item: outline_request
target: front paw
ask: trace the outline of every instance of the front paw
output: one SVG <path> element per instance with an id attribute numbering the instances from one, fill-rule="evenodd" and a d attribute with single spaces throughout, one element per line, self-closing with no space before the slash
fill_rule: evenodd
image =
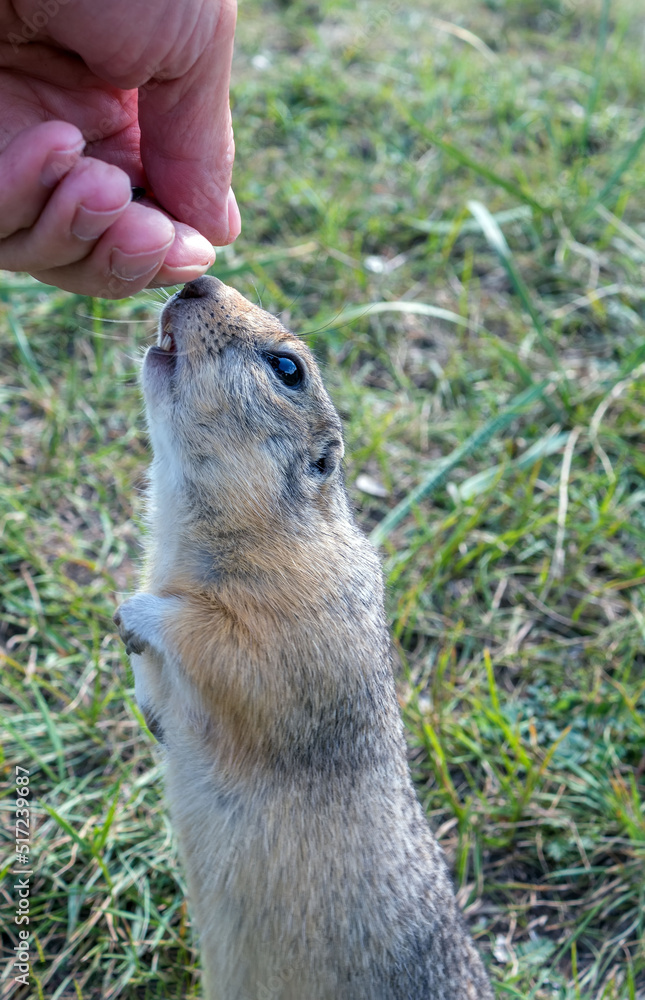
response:
<path id="1" fill-rule="evenodd" d="M 171 651 L 167 639 L 167 631 L 182 604 L 176 597 L 162 597 L 146 592 L 138 592 L 123 602 L 113 618 L 129 654 L 140 654 L 147 650 L 165 658 Z"/>
<path id="2" fill-rule="evenodd" d="M 136 654 L 141 654 L 148 648 L 149 644 L 137 630 L 135 623 L 128 621 L 129 617 L 127 607 L 129 602 L 126 602 L 114 613 L 113 620 L 118 629 L 120 637 L 124 643 L 127 655 Z"/>

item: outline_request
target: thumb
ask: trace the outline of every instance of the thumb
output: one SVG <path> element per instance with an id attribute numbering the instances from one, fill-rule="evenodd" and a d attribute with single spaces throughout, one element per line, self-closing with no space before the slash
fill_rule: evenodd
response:
<path id="1" fill-rule="evenodd" d="M 223 0 L 216 29 L 194 64 L 181 77 L 165 79 L 162 72 L 139 88 L 139 121 L 141 132 L 141 158 L 152 192 L 159 203 L 177 219 L 192 226 L 218 246 L 234 241 L 241 230 L 239 210 L 230 186 L 234 154 L 234 144 L 229 101 L 229 88 L 236 16 L 235 0 Z"/>

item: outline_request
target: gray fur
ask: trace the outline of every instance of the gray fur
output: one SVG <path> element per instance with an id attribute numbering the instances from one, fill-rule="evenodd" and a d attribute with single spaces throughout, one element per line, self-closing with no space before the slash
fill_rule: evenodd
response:
<path id="1" fill-rule="evenodd" d="M 154 449 L 145 589 L 122 606 L 116 619 L 131 651 L 139 704 L 163 736 L 167 757 L 167 793 L 187 872 L 195 922 L 199 929 L 208 1000 L 492 1000 L 492 991 L 480 959 L 461 918 L 443 855 L 428 825 L 412 786 L 394 683 L 378 558 L 354 521 L 343 486 L 341 426 L 309 350 L 274 319 L 213 278 L 201 278 L 165 306 L 161 327 L 174 336 L 174 356 L 152 350 L 144 366 L 143 382 Z M 282 349 L 301 359 L 305 378 L 296 389 L 283 385 L 263 358 Z"/>

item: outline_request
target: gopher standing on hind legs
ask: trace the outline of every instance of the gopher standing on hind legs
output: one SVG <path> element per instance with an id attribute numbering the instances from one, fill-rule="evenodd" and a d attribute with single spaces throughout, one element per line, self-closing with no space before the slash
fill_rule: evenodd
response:
<path id="1" fill-rule="evenodd" d="M 207 1000 L 492 1000 L 493 994 L 478 954 L 462 922 L 444 859 L 413 790 L 395 691 L 383 605 L 383 582 L 377 556 L 353 519 L 342 482 L 342 428 L 309 349 L 274 318 L 213 277 L 203 277 L 185 286 L 163 309 L 158 343 L 146 352 L 142 379 L 153 451 L 145 587 L 122 605 L 115 618 L 132 659 L 137 699 L 149 725 L 165 747 L 167 796 L 187 875 L 194 922 L 198 928 Z"/>

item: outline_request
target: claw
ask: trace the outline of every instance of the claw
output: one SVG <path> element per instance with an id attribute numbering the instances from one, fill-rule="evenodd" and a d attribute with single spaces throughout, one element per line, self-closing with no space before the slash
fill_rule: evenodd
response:
<path id="1" fill-rule="evenodd" d="M 140 654 L 147 648 L 147 643 L 136 635 L 132 630 L 128 630 L 124 625 L 120 609 L 118 609 L 113 616 L 113 620 L 119 631 L 120 636 L 125 646 L 127 655 Z"/>
<path id="2" fill-rule="evenodd" d="M 126 647 L 126 652 L 129 656 L 133 653 L 139 655 L 145 651 L 147 644 L 144 642 L 131 635 L 122 638 Z"/>

